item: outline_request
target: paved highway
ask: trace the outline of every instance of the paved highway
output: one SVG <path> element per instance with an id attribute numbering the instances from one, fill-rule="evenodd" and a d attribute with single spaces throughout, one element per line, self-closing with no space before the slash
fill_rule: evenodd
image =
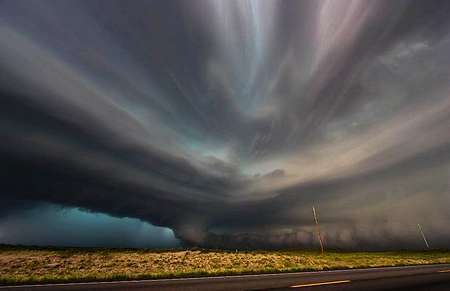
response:
<path id="1" fill-rule="evenodd" d="M 294 273 L 252 275 L 217 277 L 177 279 L 110 282 L 84 283 L 39 285 L 17 286 L 13 287 L 9 286 L 0 287 L 0 291 L 12 290 L 17 291 L 29 290 L 34 291 L 51 291 L 60 290 L 64 291 L 81 290 L 113 290 L 117 291 L 128 290 L 155 290 L 168 291 L 193 290 L 197 291 L 206 290 L 210 291 L 219 290 L 299 290 L 303 291 L 310 290 L 362 290 L 366 291 L 375 290 L 406 290 L 410 291 L 417 290 L 421 291 L 450 290 L 450 265 L 429 265 L 425 266 L 396 267 L 350 270 Z"/>

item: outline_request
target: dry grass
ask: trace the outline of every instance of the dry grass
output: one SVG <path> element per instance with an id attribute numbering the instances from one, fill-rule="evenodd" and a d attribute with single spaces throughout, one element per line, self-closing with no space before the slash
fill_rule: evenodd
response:
<path id="1" fill-rule="evenodd" d="M 369 267 L 425 264 L 442 263 L 450 263 L 450 252 L 439 251 L 423 252 L 328 252 L 323 255 L 310 251 L 264 251 L 234 252 L 203 250 L 188 250 L 166 251 L 135 250 L 81 249 L 33 249 L 9 247 L 0 247 L 0 284 L 15 284 L 53 282 L 102 281 L 153 278 L 164 278 L 196 276 L 298 271 L 340 269 Z"/>

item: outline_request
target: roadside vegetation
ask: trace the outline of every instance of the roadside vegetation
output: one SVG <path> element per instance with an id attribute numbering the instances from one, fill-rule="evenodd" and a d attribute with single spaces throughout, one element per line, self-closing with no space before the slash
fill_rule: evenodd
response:
<path id="1" fill-rule="evenodd" d="M 450 251 L 433 251 L 415 252 L 411 251 L 393 252 L 345 252 L 329 251 L 323 254 L 313 251 L 241 251 L 193 250 L 170 250 L 102 249 L 62 248 L 35 248 L 0 246 L 0 284 L 5 285 L 18 284 L 121 280 L 206 276 L 261 273 L 306 271 L 408 265 L 450 263 Z"/>

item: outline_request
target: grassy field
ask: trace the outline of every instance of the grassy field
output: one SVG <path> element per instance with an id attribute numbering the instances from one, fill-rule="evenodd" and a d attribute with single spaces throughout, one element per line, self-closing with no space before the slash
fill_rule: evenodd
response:
<path id="1" fill-rule="evenodd" d="M 450 263 L 450 252 L 444 251 L 410 252 L 327 252 L 323 255 L 313 251 L 247 251 L 235 252 L 204 250 L 185 250 L 163 251 L 140 250 L 100 249 L 81 249 L 69 248 L 63 249 L 41 248 L 28 248 L 1 246 L 0 251 L 0 284 L 15 284 L 61 282 L 100 281 L 201 276 L 260 273 L 340 269 L 387 266 L 446 263 Z"/>

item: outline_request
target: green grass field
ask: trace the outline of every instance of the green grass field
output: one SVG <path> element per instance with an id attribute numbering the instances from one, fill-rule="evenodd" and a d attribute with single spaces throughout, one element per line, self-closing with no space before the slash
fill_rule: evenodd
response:
<path id="1" fill-rule="evenodd" d="M 410 251 L 398 252 L 345 252 L 329 251 L 322 255 L 313 251 L 245 251 L 235 252 L 208 250 L 170 250 L 165 251 L 143 250 L 55 248 L 33 248 L 2 246 L 0 250 L 0 285 L 15 284 L 65 282 L 101 281 L 164 278 L 241 274 L 304 271 L 357 268 L 442 263 L 450 263 L 450 251 L 437 251 L 415 252 Z"/>

